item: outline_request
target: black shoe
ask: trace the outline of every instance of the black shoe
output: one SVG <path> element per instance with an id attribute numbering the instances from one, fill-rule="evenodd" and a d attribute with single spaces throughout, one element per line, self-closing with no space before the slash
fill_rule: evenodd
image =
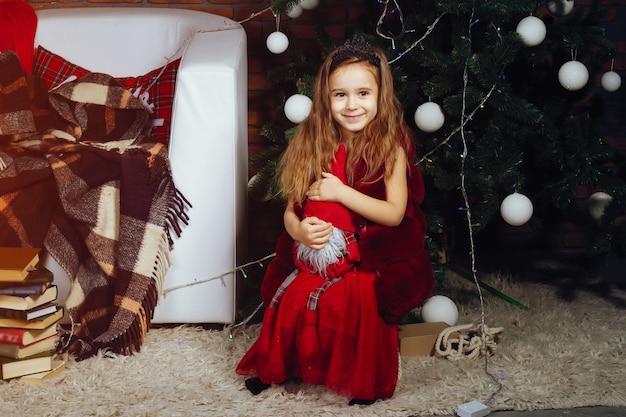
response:
<path id="1" fill-rule="evenodd" d="M 349 406 L 356 405 L 367 405 L 367 406 L 371 405 L 377 401 L 377 399 L 351 399 L 349 402 Z"/>
<path id="2" fill-rule="evenodd" d="M 247 388 L 253 395 L 257 395 L 267 389 L 272 385 L 270 384 L 266 384 L 261 381 L 258 377 L 252 377 L 245 380 L 246 389 Z"/>

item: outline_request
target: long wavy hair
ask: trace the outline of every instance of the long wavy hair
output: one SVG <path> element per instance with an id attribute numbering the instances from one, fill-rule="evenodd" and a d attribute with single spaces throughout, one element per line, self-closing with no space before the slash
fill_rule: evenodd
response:
<path id="1" fill-rule="evenodd" d="M 414 145 L 409 130 L 404 120 L 402 107 L 395 94 L 391 70 L 381 49 L 371 48 L 379 59 L 379 66 L 364 57 L 346 55 L 344 47 L 339 47 L 332 51 L 324 61 L 317 75 L 311 109 L 307 118 L 300 124 L 289 143 L 278 164 L 279 181 L 281 196 L 287 200 L 302 204 L 306 198 L 306 192 L 311 184 L 321 177 L 322 172 L 327 172 L 341 139 L 340 130 L 332 116 L 329 79 L 332 73 L 340 68 L 357 63 L 364 63 L 374 75 L 378 85 L 377 115 L 363 130 L 355 135 L 345 144 L 347 151 L 347 164 L 346 173 L 348 185 L 353 186 L 357 183 L 369 183 L 390 176 L 395 159 L 397 146 L 402 146 L 410 157 Z M 360 163 L 365 168 L 362 178 L 355 178 L 355 169 Z M 342 52 L 339 59 L 334 59 L 338 52 Z"/>

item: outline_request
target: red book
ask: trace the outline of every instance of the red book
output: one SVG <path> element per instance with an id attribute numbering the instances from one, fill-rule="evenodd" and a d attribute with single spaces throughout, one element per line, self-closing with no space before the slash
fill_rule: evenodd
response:
<path id="1" fill-rule="evenodd" d="M 42 329 L 31 329 L 9 328 L 0 328 L 0 343 L 20 345 L 21 346 L 25 346 L 44 339 L 56 334 L 57 332 L 56 326 L 52 326 Z"/>
<path id="2" fill-rule="evenodd" d="M 24 359 L 38 354 L 51 353 L 56 347 L 58 340 L 55 334 L 45 339 L 23 346 L 11 344 L 0 344 L 0 356 L 8 358 L 19 359 Z"/>

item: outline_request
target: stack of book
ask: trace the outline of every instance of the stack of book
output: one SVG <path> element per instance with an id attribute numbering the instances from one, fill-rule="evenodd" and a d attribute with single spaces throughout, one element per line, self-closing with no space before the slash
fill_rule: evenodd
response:
<path id="1" fill-rule="evenodd" d="M 32 383 L 37 383 L 56 375 L 64 369 L 65 362 L 55 359 L 52 353 L 55 349 L 58 341 L 57 324 L 64 315 L 64 308 L 56 304 L 58 289 L 53 283 L 53 274 L 40 263 L 39 256 L 40 250 L 36 248 L 16 248 L 0 247 L 0 379 L 6 380 L 16 378 Z"/>

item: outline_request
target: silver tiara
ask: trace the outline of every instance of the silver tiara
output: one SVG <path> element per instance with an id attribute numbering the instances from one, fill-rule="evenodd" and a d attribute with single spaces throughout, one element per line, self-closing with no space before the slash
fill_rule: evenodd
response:
<path id="1" fill-rule="evenodd" d="M 380 67 L 380 58 L 375 52 L 373 47 L 362 37 L 357 36 L 352 39 L 348 39 L 343 46 L 340 47 L 332 57 L 332 63 L 336 64 L 349 58 L 356 58 L 367 61 L 371 64 L 377 67 Z"/>

